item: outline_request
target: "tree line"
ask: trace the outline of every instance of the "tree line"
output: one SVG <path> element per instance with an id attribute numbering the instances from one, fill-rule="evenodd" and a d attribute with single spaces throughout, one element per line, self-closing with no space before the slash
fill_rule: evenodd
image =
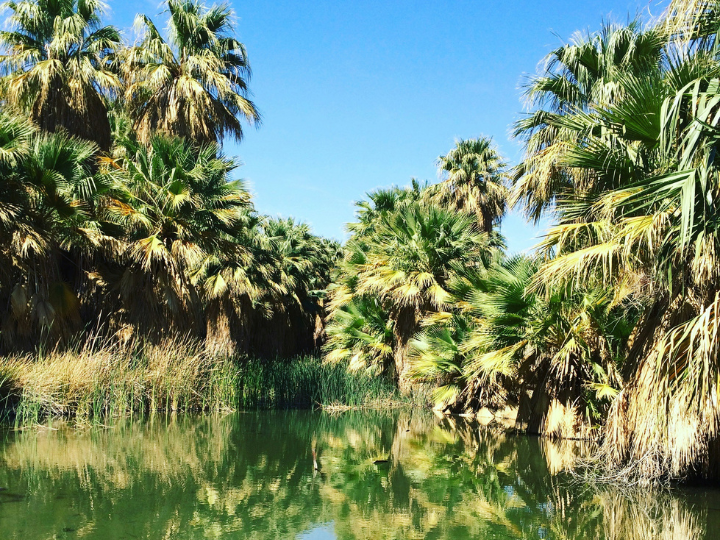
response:
<path id="1" fill-rule="evenodd" d="M 256 124 L 261 119 L 248 94 L 249 65 L 245 48 L 234 36 L 231 9 L 185 0 L 169 0 L 165 5 L 168 16 L 167 33 L 160 32 L 150 18 L 140 14 L 135 21 L 142 38 L 134 45 L 123 43 L 117 29 L 102 24 L 103 6 L 98 0 L 27 0 L 7 3 L 9 29 L 0 33 L 2 78 L 0 125 L 0 290 L 2 347 L 9 350 L 71 342 L 80 330 L 127 339 L 181 333 L 208 339 L 215 347 L 266 356 L 289 355 L 316 349 L 321 336 L 322 294 L 340 245 L 314 236 L 306 225 L 290 220 L 259 215 L 243 182 L 234 178 L 239 162 L 224 155 L 220 146 L 223 136 L 243 137 L 243 123 Z"/>
<path id="2" fill-rule="evenodd" d="M 327 358 L 391 374 L 404 387 L 423 380 L 437 385 L 434 395 L 437 406 L 454 412 L 516 408 L 518 427 L 547 436 L 599 438 L 601 463 L 634 478 L 717 477 L 720 305 L 719 165 L 720 135 L 720 19 L 715 2 L 673 0 L 662 19 L 650 23 L 604 24 L 599 32 L 575 34 L 571 42 L 548 53 L 540 73 L 526 81 L 527 114 L 514 124 L 514 135 L 524 144 L 523 162 L 509 168 L 488 139 L 464 140 L 438 161 L 441 183 L 375 191 L 360 204 L 337 276 L 331 284 Z M 547 217 L 552 224 L 533 255 L 507 256 L 496 228 L 508 206 L 521 209 L 532 222 Z"/>

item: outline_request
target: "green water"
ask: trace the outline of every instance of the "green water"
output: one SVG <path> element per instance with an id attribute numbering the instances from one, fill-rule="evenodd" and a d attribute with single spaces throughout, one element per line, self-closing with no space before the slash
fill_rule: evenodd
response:
<path id="1" fill-rule="evenodd" d="M 439 419 L 423 411 L 387 413 L 345 413 L 337 415 L 305 411 L 236 414 L 222 417 L 183 417 L 117 424 L 109 428 L 38 430 L 3 433 L 0 440 L 0 508 L 0 539 L 185 539 L 196 538 L 269 539 L 534 538 L 583 539 L 720 538 L 720 495 L 707 488 L 657 493 L 646 490 L 593 490 L 569 482 L 562 472 L 584 450 L 575 443 L 557 443 L 505 434 L 500 430 L 458 420 Z M 319 471 L 312 465 L 315 447 Z"/>

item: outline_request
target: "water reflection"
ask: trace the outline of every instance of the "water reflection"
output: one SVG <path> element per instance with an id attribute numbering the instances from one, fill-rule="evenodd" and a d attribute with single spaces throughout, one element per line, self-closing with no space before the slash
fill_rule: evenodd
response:
<path id="1" fill-rule="evenodd" d="M 718 531 L 719 496 L 712 490 L 620 493 L 612 490 L 594 491 L 569 484 L 562 472 L 586 451 L 579 443 L 550 441 L 509 435 L 504 430 L 454 419 L 439 419 L 423 411 L 332 415 L 302 411 L 290 411 L 121 423 L 110 429 L 71 430 L 7 433 L 0 450 L 0 495 L 0 537 L 12 539 L 88 538 L 92 539 L 279 538 L 325 539 L 396 538 L 529 538 L 598 539 L 713 538 L 707 531 Z"/>

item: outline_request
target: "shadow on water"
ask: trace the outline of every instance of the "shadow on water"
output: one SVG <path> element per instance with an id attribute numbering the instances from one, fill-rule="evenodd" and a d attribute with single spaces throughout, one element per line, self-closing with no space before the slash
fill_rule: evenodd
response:
<path id="1" fill-rule="evenodd" d="M 720 525 L 720 492 L 702 488 L 669 492 L 594 490 L 570 483 L 562 472 L 586 451 L 579 443 L 550 441 L 510 435 L 502 430 L 456 419 L 439 419 L 425 411 L 349 412 L 337 415 L 306 411 L 239 413 L 223 417 L 183 417 L 119 423 L 112 428 L 66 429 L 4 433 L 0 449 L 0 491 L 0 530 L 6 539 L 85 538 L 91 539 L 280 538 L 324 539 L 387 538 L 487 538 L 630 539 L 713 538 Z"/>

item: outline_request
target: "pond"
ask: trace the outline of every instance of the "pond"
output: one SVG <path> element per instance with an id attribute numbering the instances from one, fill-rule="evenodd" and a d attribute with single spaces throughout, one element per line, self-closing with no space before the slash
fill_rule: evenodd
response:
<path id="1" fill-rule="evenodd" d="M 0 453 L 0 538 L 5 539 L 276 539 L 486 539 L 521 538 L 594 539 L 715 538 L 720 528 L 720 492 L 709 489 L 690 489 L 655 492 L 644 490 L 591 489 L 571 482 L 563 472 L 584 450 L 578 443 L 550 441 L 508 434 L 502 430 L 455 418 L 438 418 L 426 411 L 324 413 L 308 411 L 280 411 L 197 417 L 156 418 L 145 421 L 122 421 L 110 427 L 39 429 L 1 434 Z"/>

